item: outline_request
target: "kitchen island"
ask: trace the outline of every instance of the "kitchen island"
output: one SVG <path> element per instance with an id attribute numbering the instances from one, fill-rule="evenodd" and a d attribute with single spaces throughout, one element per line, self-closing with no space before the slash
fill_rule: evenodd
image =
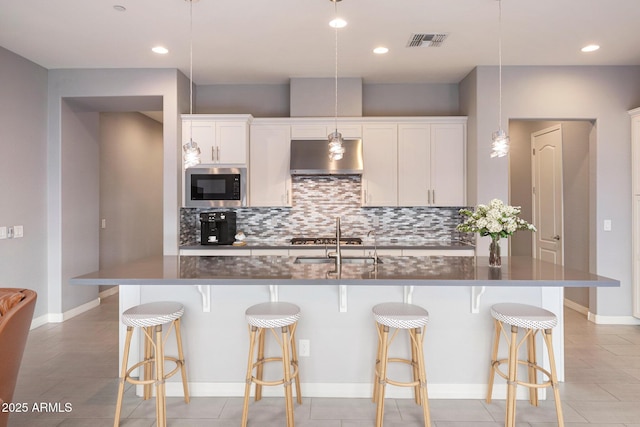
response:
<path id="1" fill-rule="evenodd" d="M 166 256 L 147 259 L 73 278 L 70 282 L 75 285 L 120 285 L 120 310 L 142 303 L 163 300 L 178 301 L 185 305 L 183 336 L 193 396 L 242 396 L 248 341 L 244 310 L 252 304 L 276 299 L 295 303 L 301 307 L 302 315 L 296 338 L 310 340 L 310 355 L 299 360 L 304 396 L 369 397 L 371 393 L 372 369 L 377 339 L 370 308 L 378 302 L 408 300 L 427 309 L 431 315 L 425 339 L 425 353 L 430 396 L 434 398 L 482 398 L 486 390 L 493 323 L 489 311 L 491 304 L 504 301 L 527 303 L 547 308 L 558 315 L 559 325 L 554 331 L 558 369 L 563 376 L 563 288 L 573 286 L 619 286 L 619 281 L 528 258 L 504 257 L 502 269 L 489 268 L 486 257 L 404 257 L 382 256 L 381 263 L 344 263 L 338 268 L 332 263 L 296 263 L 296 258 L 271 256 L 256 257 Z M 410 390 L 391 388 L 390 397 L 409 397 Z M 169 382 L 167 389 L 169 394 L 180 395 L 180 383 Z M 496 398 L 504 390 L 496 386 Z M 271 392 L 277 395 L 282 392 L 275 387 Z M 170 339 L 168 353 L 172 351 Z"/>

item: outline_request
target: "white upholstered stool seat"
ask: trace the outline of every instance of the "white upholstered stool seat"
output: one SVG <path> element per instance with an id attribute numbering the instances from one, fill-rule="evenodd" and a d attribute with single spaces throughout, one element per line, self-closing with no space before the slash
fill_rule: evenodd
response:
<path id="1" fill-rule="evenodd" d="M 123 313 L 121 319 L 126 326 L 139 327 L 150 327 L 165 324 L 173 321 L 181 317 L 184 313 L 184 308 L 182 304 L 175 302 L 153 302 L 132 307 Z"/>
<path id="2" fill-rule="evenodd" d="M 419 306 L 411 304 L 391 302 L 379 304 L 373 307 L 372 311 L 376 322 L 380 324 L 399 329 L 410 329 L 423 327 L 428 323 L 429 317 L 427 310 Z"/>
<path id="3" fill-rule="evenodd" d="M 549 329 L 557 326 L 557 316 L 553 313 L 542 308 L 524 304 L 510 303 L 501 303 L 491 306 L 491 315 L 496 319 L 506 324 L 528 329 Z"/>
<path id="4" fill-rule="evenodd" d="M 564 426 L 553 348 L 552 335 L 552 328 L 558 324 L 557 315 L 547 310 L 526 304 L 506 303 L 501 303 L 491 306 L 491 314 L 494 320 L 495 332 L 486 402 L 491 403 L 494 379 L 496 374 L 507 380 L 505 427 L 515 427 L 516 389 L 518 385 L 529 388 L 529 400 L 532 405 L 538 406 L 538 388 L 549 387 L 553 388 L 558 426 Z M 541 331 L 547 352 L 550 366 L 549 371 L 537 363 L 536 336 Z M 507 357 L 498 360 L 499 342 L 504 336 L 509 348 Z M 528 381 L 518 380 L 518 366 L 526 366 Z M 525 341 L 527 350 L 526 360 L 519 360 L 518 350 Z M 501 372 L 500 364 L 508 364 L 507 372 Z M 520 329 L 524 330 L 524 335 L 520 340 L 518 334 Z M 538 373 L 542 374 L 543 383 L 538 381 Z"/>
<path id="5" fill-rule="evenodd" d="M 286 326 L 293 324 L 300 318 L 300 308 L 295 304 L 284 302 L 267 302 L 254 305 L 248 308 L 245 313 L 246 319 L 249 325 L 261 328 L 274 328 Z"/>
<path id="6" fill-rule="evenodd" d="M 373 399 L 376 404 L 376 427 L 382 427 L 384 416 L 384 398 L 386 384 L 404 387 L 410 387 L 414 389 L 415 402 L 422 407 L 423 412 L 424 426 L 428 427 L 431 425 L 428 401 L 426 373 L 423 348 L 424 338 L 424 332 L 429 319 L 428 311 L 419 306 L 405 303 L 390 302 L 378 304 L 371 309 L 376 323 L 378 334 L 378 345 L 375 372 Z M 389 349 L 399 330 L 407 330 L 410 339 L 411 359 L 405 358 L 392 358 L 388 356 Z M 413 381 L 402 382 L 391 379 L 387 375 L 388 363 L 398 362 L 410 365 L 413 373 Z M 396 329 L 390 335 L 390 328 Z"/>
<path id="7" fill-rule="evenodd" d="M 298 370 L 298 359 L 295 341 L 295 330 L 301 314 L 300 308 L 295 304 L 284 302 L 267 302 L 251 306 L 245 312 L 245 317 L 250 329 L 250 342 L 243 410 L 241 422 L 241 427 L 246 427 L 248 422 L 248 414 L 251 385 L 255 383 L 255 401 L 261 400 L 262 394 L 262 386 L 284 385 L 286 423 L 287 427 L 294 427 L 293 394 L 291 383 L 295 383 L 297 403 L 301 404 L 302 400 Z M 283 369 L 283 378 L 267 382 L 263 377 L 264 364 L 268 362 L 281 362 Z M 267 330 L 271 331 L 280 347 L 281 355 L 277 357 L 265 357 L 264 353 L 265 345 L 265 336 Z M 257 344 L 257 355 L 254 359 L 256 345 Z"/>
<path id="8" fill-rule="evenodd" d="M 182 304 L 175 302 L 153 302 L 132 307 L 123 312 L 121 318 L 123 324 L 127 326 L 119 388 L 118 393 L 114 423 L 114 427 L 119 425 L 125 382 L 137 385 L 143 385 L 143 396 L 145 400 L 150 398 L 152 394 L 151 387 L 155 386 L 156 398 L 156 418 L 157 426 L 166 427 L 165 380 L 180 371 L 182 376 L 182 380 L 185 402 L 189 403 L 190 399 L 188 389 L 185 363 L 180 330 L 180 321 L 184 313 L 184 308 Z M 144 336 L 144 359 L 130 367 L 128 365 L 129 354 L 134 328 L 141 328 Z M 165 337 L 163 333 L 164 324 L 170 324 L 166 336 L 175 328 L 178 357 L 166 356 L 164 352 Z M 165 372 L 165 361 L 175 362 L 175 368 L 169 372 Z M 141 367 L 140 377 L 132 376 L 132 372 Z M 161 360 L 162 364 L 155 362 Z"/>

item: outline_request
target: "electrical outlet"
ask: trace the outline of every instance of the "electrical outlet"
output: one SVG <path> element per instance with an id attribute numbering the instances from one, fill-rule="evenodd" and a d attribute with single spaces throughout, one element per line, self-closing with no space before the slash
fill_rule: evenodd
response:
<path id="1" fill-rule="evenodd" d="M 6 226 L 2 226 L 1 228 L 0 226 L 0 239 L 6 239 L 7 237 L 7 228 Z"/>
<path id="2" fill-rule="evenodd" d="M 298 352 L 300 357 L 309 357 L 310 355 L 310 340 L 304 339 L 300 339 L 299 341 Z"/>
<path id="3" fill-rule="evenodd" d="M 12 239 L 14 236 L 14 230 L 12 226 L 9 226 L 7 229 L 7 237 L 8 239 Z"/>
<path id="4" fill-rule="evenodd" d="M 378 216 L 374 216 L 373 219 L 373 227 L 375 228 L 379 227 L 379 218 Z"/>
<path id="5" fill-rule="evenodd" d="M 605 231 L 612 231 L 612 221 L 608 219 L 605 219 L 603 225 L 604 232 Z"/>

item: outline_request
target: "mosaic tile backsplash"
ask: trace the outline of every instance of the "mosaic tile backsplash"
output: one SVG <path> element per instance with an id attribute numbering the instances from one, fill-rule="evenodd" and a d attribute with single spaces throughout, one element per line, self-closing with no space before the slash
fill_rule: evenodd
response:
<path id="1" fill-rule="evenodd" d="M 237 230 L 243 230 L 249 241 L 286 241 L 294 237 L 329 237 L 335 235 L 335 217 L 340 216 L 342 236 L 365 238 L 370 231 L 374 230 L 380 242 L 386 239 L 397 239 L 403 241 L 431 242 L 438 241 L 464 241 L 472 243 L 474 236 L 456 231 L 455 226 L 464 220 L 458 212 L 459 207 L 447 208 L 413 207 L 361 207 L 361 176 L 294 176 L 292 180 L 292 207 L 282 208 L 182 208 L 180 214 L 180 245 L 198 244 L 200 240 L 200 229 L 199 216 L 200 212 L 227 211 L 235 211 L 237 215 Z M 376 217 L 378 224 L 375 228 Z"/>

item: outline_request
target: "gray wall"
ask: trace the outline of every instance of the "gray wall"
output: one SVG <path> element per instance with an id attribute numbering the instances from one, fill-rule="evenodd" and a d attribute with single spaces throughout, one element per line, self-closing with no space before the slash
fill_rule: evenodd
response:
<path id="1" fill-rule="evenodd" d="M 369 84 L 363 83 L 361 112 L 361 116 L 453 116 L 461 114 L 458 103 L 459 99 L 458 84 Z M 214 85 L 198 86 L 196 91 L 194 112 L 201 114 L 250 114 L 256 117 L 290 117 L 290 85 L 255 85 Z M 330 116 L 334 115 L 334 106 L 331 100 L 328 104 L 328 113 L 323 115 Z M 339 91 L 339 116 L 345 116 L 343 108 Z M 332 85 L 328 90 L 328 94 L 333 96 L 334 90 Z"/>
<path id="2" fill-rule="evenodd" d="M 594 272 L 621 280 L 621 288 L 594 290 L 596 298 L 592 298 L 590 312 L 605 316 L 631 316 L 631 246 L 630 157 L 630 122 L 627 111 L 640 105 L 640 67 L 503 67 L 503 96 L 502 121 L 504 126 L 510 118 L 543 120 L 553 118 L 596 120 L 594 155 L 590 172 L 597 197 L 592 207 L 595 224 L 595 235 L 590 242 L 595 254 Z M 466 77 L 474 82 L 465 82 L 466 90 L 461 92 L 461 103 L 474 117 L 469 123 L 477 123 L 477 139 L 469 138 L 470 161 L 474 163 L 469 169 L 471 178 L 475 169 L 476 182 L 470 182 L 469 194 L 476 193 L 478 201 L 485 201 L 495 197 L 508 200 L 508 158 L 490 159 L 490 134 L 495 131 L 498 108 L 498 67 L 477 67 L 474 74 Z M 603 232 L 601 225 L 604 219 L 612 220 L 613 228 L 612 232 Z M 488 242 L 479 240 L 479 251 L 487 250 Z M 469 108 L 471 95 L 477 99 L 476 108 Z M 475 130 L 470 128 L 469 134 Z"/>
<path id="3" fill-rule="evenodd" d="M 64 219 L 61 224 L 61 233 L 64 238 L 61 243 L 61 252 L 63 283 L 67 283 L 76 271 L 95 271 L 98 266 L 98 243 L 99 181 L 99 113 L 83 111 L 63 100 L 61 104 L 62 125 L 61 130 L 61 139 L 66 142 L 61 148 L 61 206 L 65 208 Z M 63 302 L 74 301 L 88 302 L 96 298 L 98 290 L 90 287 L 79 287 L 63 286 L 61 296 Z M 75 307 L 77 305 L 68 305 L 67 310 Z"/>
<path id="4" fill-rule="evenodd" d="M 194 98 L 194 113 L 201 114 L 250 114 L 256 117 L 289 117 L 290 96 L 289 85 L 266 84 L 262 85 L 254 84 L 252 85 L 206 85 L 198 86 Z"/>
<path id="5" fill-rule="evenodd" d="M 99 268 L 107 268 L 117 264 L 153 255 L 162 255 L 162 200 L 163 196 L 162 173 L 163 146 L 162 141 L 162 124 L 139 113 L 100 113 L 100 218 L 105 220 L 106 228 L 100 230 L 99 255 Z"/>
<path id="6" fill-rule="evenodd" d="M 82 98 L 94 99 L 104 97 L 124 100 L 140 97 L 142 110 L 148 108 L 143 98 L 158 97 L 162 98 L 163 124 L 163 161 L 162 170 L 163 252 L 168 255 L 177 254 L 179 225 L 178 220 L 178 208 L 181 195 L 178 189 L 181 181 L 180 147 L 180 114 L 188 110 L 189 81 L 176 70 L 155 69 L 151 70 L 138 69 L 88 70 L 49 70 L 48 97 L 48 144 L 49 168 L 47 172 L 48 198 L 48 250 L 49 312 L 59 314 L 94 300 L 97 296 L 97 289 L 77 287 L 71 287 L 68 283 L 68 278 L 93 271 L 98 264 L 98 240 L 93 238 L 99 228 L 98 199 L 88 208 L 83 199 L 66 193 L 74 190 L 77 182 L 88 180 L 98 182 L 98 162 L 91 168 L 75 167 L 66 171 L 66 162 L 70 160 L 74 164 L 80 164 L 84 161 L 93 162 L 91 155 L 84 151 L 75 152 L 71 149 L 82 136 L 83 130 L 78 127 L 69 127 L 67 122 L 72 123 L 77 120 L 73 111 L 63 108 L 65 99 L 73 98 L 75 105 Z M 76 219 L 84 210 L 91 218 L 75 223 Z M 98 129 L 96 112 L 95 132 L 97 136 Z M 132 103 L 128 102 L 126 108 L 132 108 Z"/>
<path id="7" fill-rule="evenodd" d="M 363 84 L 363 116 L 451 116 L 460 115 L 459 100 L 459 88 L 457 84 Z"/>
<path id="8" fill-rule="evenodd" d="M 509 124 L 509 132 L 511 144 L 509 157 L 510 181 L 510 203 L 522 207 L 522 218 L 532 221 L 532 206 L 531 133 L 559 124 L 562 126 L 563 148 L 564 244 L 564 265 L 572 268 L 589 271 L 590 223 L 589 153 L 590 135 L 594 125 L 588 121 L 533 121 L 511 120 Z M 533 233 L 518 232 L 511 238 L 510 247 L 512 255 L 532 255 Z M 588 289 L 583 288 L 566 288 L 565 297 L 584 307 L 589 307 Z"/>
<path id="9" fill-rule="evenodd" d="M 35 317 L 47 314 L 46 223 L 47 208 L 46 203 L 46 176 L 47 70 L 1 47 L 0 49 L 0 226 L 24 225 L 24 238 L 0 241 L 0 287 L 13 287 L 34 289 L 38 294 Z"/>

